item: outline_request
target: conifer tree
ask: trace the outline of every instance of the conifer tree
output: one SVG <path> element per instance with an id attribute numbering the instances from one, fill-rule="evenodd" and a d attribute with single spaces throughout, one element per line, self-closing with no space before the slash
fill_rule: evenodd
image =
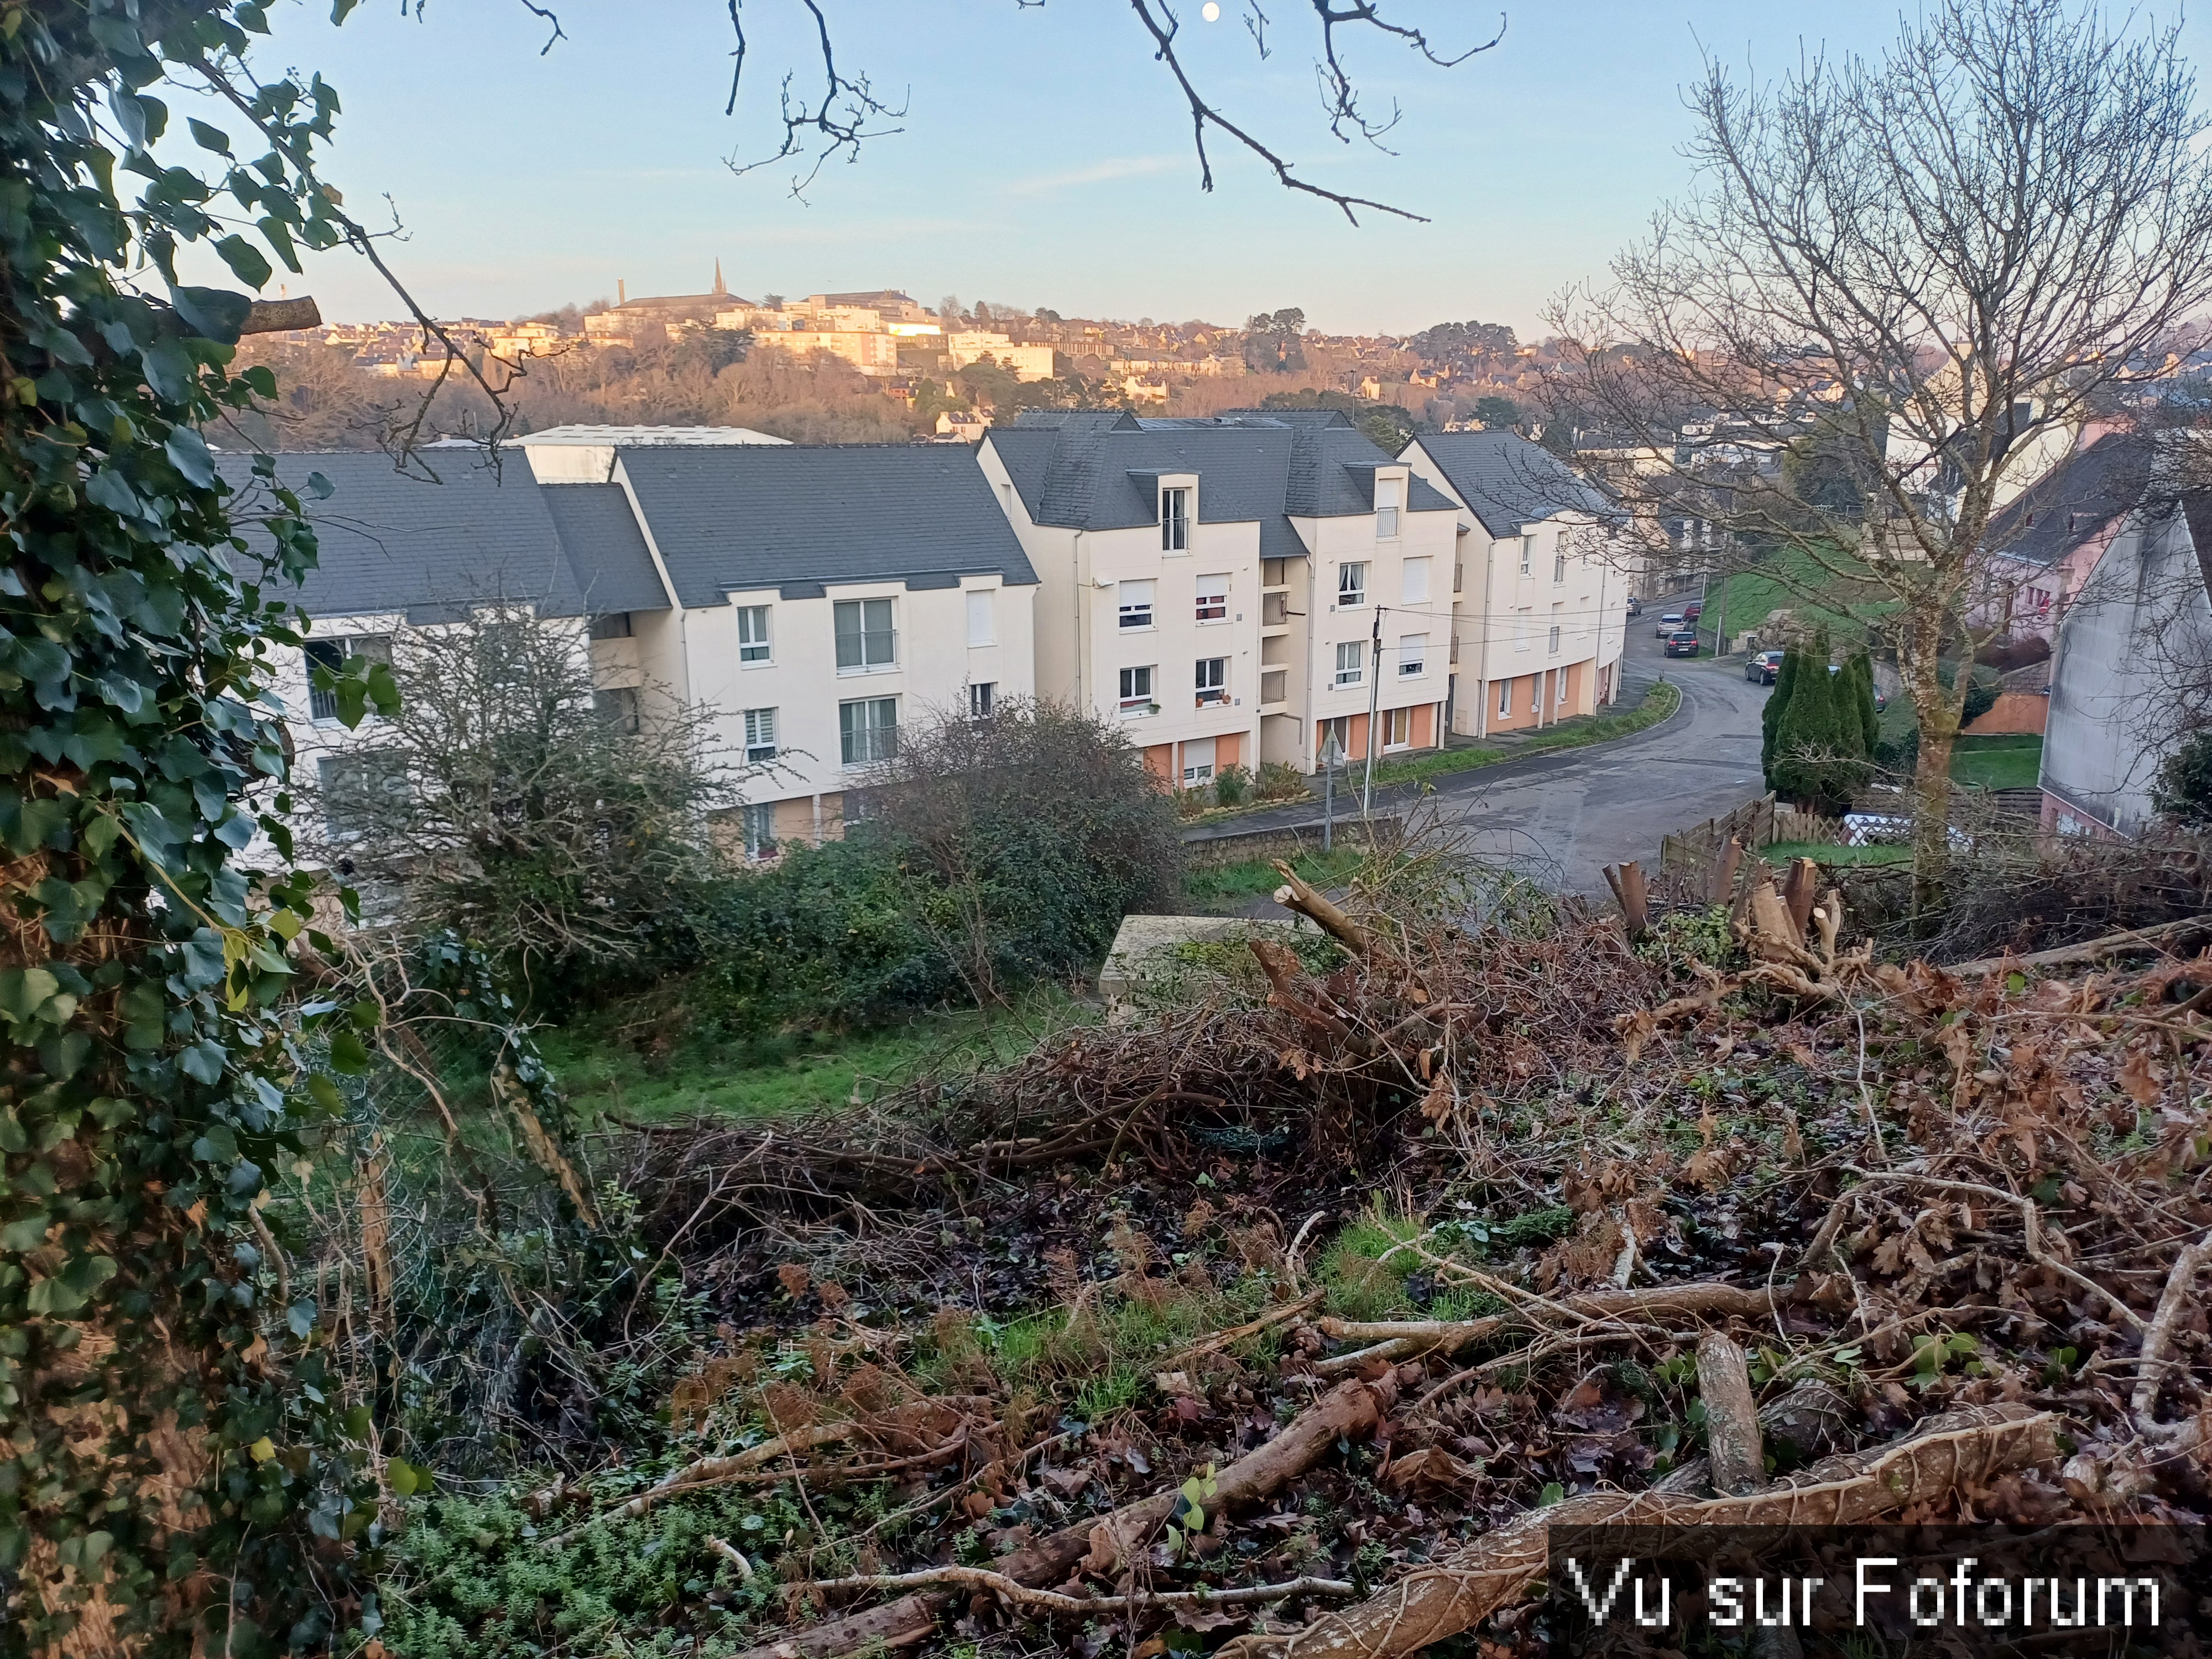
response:
<path id="1" fill-rule="evenodd" d="M 1870 658 L 1863 649 L 1850 658 L 1844 672 L 1850 681 L 1850 697 L 1861 729 L 1863 757 L 1872 760 L 1880 743 L 1880 714 L 1876 708 Z"/>
<path id="2" fill-rule="evenodd" d="M 1762 768 L 1769 790 L 1775 789 L 1776 738 L 1780 721 L 1796 683 L 1802 653 L 1798 647 L 1793 645 L 1785 648 L 1774 687 L 1762 709 Z"/>

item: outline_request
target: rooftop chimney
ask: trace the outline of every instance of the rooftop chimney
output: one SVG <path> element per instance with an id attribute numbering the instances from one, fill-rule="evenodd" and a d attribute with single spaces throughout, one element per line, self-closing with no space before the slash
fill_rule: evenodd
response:
<path id="1" fill-rule="evenodd" d="M 618 278 L 617 286 L 618 305 L 626 304 L 626 285 L 623 279 Z"/>

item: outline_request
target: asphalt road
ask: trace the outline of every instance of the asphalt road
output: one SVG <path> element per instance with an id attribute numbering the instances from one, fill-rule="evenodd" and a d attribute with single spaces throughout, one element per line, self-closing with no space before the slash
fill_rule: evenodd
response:
<path id="1" fill-rule="evenodd" d="M 1514 761 L 1437 778 L 1432 811 L 1462 828 L 1468 850 L 1490 861 L 1516 868 L 1551 890 L 1603 895 L 1602 866 L 1630 859 L 1655 861 L 1663 835 L 1731 809 L 1760 791 L 1759 716 L 1770 689 L 1745 681 L 1742 659 L 1666 659 L 1656 634 L 1656 615 L 1672 605 L 1654 600 L 1629 627 L 1625 675 L 1632 684 L 1662 676 L 1682 688 L 1683 702 L 1675 715 L 1641 732 L 1608 744 Z M 1315 808 L 1304 806 L 1246 816 L 1220 826 L 1236 831 L 1318 822 Z M 1403 806 L 1408 793 L 1378 793 L 1377 808 Z"/>

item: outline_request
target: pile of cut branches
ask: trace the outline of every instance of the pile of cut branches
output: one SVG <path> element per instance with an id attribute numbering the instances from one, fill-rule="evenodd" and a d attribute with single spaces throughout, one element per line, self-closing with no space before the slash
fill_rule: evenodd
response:
<path id="1" fill-rule="evenodd" d="M 2203 1088 L 2212 1032 L 2212 957 L 2178 954 L 2185 927 L 2027 963 L 1891 963 L 1854 945 L 1838 896 L 1755 884 L 1736 914 L 1664 918 L 1638 947 L 1612 921 L 1570 910 L 1539 933 L 1318 895 L 1286 874 L 1283 898 L 1336 942 L 1332 967 L 1261 940 L 1250 974 L 1131 1025 L 1085 1031 L 889 1122 L 658 1137 L 637 1164 L 655 1237 L 728 1322 L 672 1406 L 668 1444 L 537 1492 L 513 1550 L 674 1551 L 685 1560 L 653 1619 L 715 1650 L 806 1659 L 1019 1628 L 1088 1655 L 1208 1632 L 1241 1659 L 1407 1655 L 1463 1632 L 1512 1651 L 1534 1641 L 1547 1527 L 1617 1522 L 2202 1521 L 2206 1509 L 2212 1140 Z"/>

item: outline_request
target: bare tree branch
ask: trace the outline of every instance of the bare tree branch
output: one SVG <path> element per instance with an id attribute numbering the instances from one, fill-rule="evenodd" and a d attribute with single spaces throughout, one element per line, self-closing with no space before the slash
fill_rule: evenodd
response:
<path id="1" fill-rule="evenodd" d="M 1381 121 L 1370 120 L 1359 111 L 1356 88 L 1339 54 L 1336 34 L 1339 26 L 1347 23 L 1363 23 L 1398 40 L 1436 67 L 1451 69 L 1501 42 L 1507 25 L 1501 13 L 1499 30 L 1490 40 L 1450 57 L 1438 54 L 1420 29 L 1392 23 L 1382 17 L 1376 0 L 1354 0 L 1340 9 L 1327 0 L 1311 0 L 1322 27 L 1322 52 L 1315 70 L 1333 134 L 1343 142 L 1352 142 L 1346 126 L 1379 149 L 1382 136 L 1397 125 L 1402 113 L 1394 99 L 1390 118 Z"/>
<path id="2" fill-rule="evenodd" d="M 854 160 L 865 139 L 890 136 L 904 130 L 896 126 L 870 127 L 871 121 L 902 121 L 908 110 L 903 102 L 895 109 L 878 97 L 864 71 L 848 76 L 839 69 L 826 18 L 817 0 L 799 0 L 813 19 L 825 82 L 818 103 L 792 94 L 796 71 L 785 75 L 781 94 L 781 143 L 772 155 L 743 163 L 733 155 L 725 161 L 733 173 L 741 175 L 805 153 L 818 135 L 822 147 L 812 155 L 811 167 L 793 180 L 792 195 L 801 198 L 830 160 L 841 154 Z M 731 0 L 730 12 L 738 40 L 731 97 L 726 112 L 734 111 L 744 65 L 744 41 L 738 17 L 740 0 Z"/>

